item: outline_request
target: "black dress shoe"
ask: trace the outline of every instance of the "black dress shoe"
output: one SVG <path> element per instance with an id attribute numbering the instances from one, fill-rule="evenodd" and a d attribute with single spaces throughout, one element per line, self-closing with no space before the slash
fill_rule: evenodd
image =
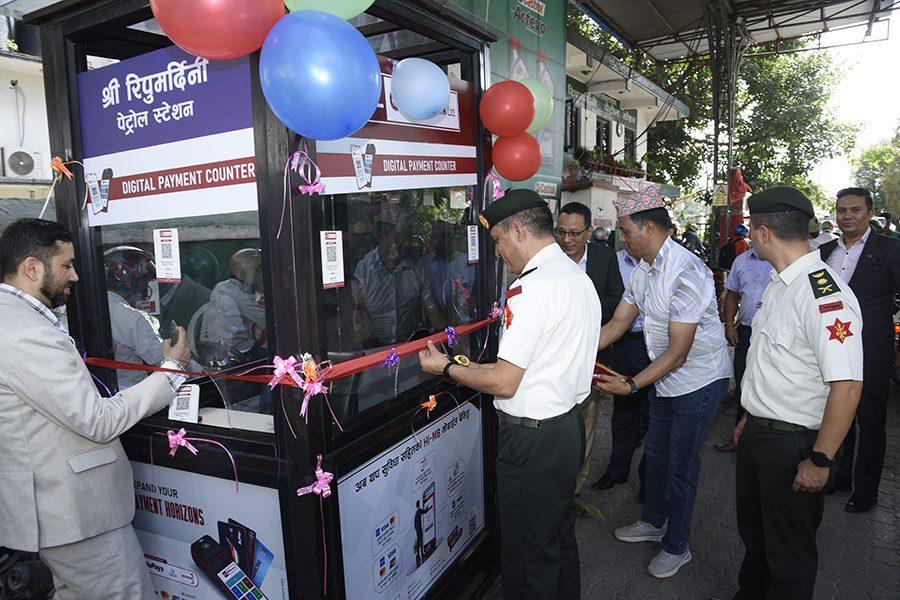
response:
<path id="1" fill-rule="evenodd" d="M 873 498 L 857 498 L 855 495 L 850 498 L 845 506 L 844 510 L 849 513 L 863 513 L 868 511 L 878 504 L 877 497 Z"/>
<path id="2" fill-rule="evenodd" d="M 613 477 L 608 474 L 604 474 L 603 476 L 591 485 L 591 488 L 600 491 L 607 490 L 618 484 L 621 484 L 627 482 L 627 477 L 621 478 Z"/>

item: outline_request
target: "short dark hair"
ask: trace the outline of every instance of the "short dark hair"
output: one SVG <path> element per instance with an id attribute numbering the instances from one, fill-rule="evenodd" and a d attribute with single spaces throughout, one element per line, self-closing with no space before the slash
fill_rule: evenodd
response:
<path id="1" fill-rule="evenodd" d="M 839 190 L 837 194 L 837 200 L 847 195 L 853 195 L 863 197 L 865 200 L 866 205 L 869 210 L 873 210 L 873 200 L 870 192 L 868 189 L 859 187 L 850 187 Z"/>
<path id="2" fill-rule="evenodd" d="M 591 226 L 592 217 L 590 209 L 585 205 L 579 202 L 569 202 L 560 209 L 560 214 L 577 214 L 583 217 L 585 229 L 586 228 Z"/>
<path id="3" fill-rule="evenodd" d="M 35 257 L 46 265 L 58 252 L 56 242 L 73 242 L 70 234 L 63 226 L 56 222 L 32 218 L 25 218 L 16 221 L 9 225 L 0 237 L 0 278 L 15 274 L 18 270 L 20 264 L 29 257 Z"/>
<path id="4" fill-rule="evenodd" d="M 750 215 L 752 227 L 766 226 L 779 239 L 785 241 L 808 241 L 810 216 L 804 211 L 794 210 L 776 212 L 756 213 Z"/>
<path id="5" fill-rule="evenodd" d="M 505 230 L 508 230 L 513 220 L 519 221 L 529 233 L 537 237 L 551 236 L 553 224 L 551 211 L 547 205 L 543 205 L 527 209 L 513 214 L 500 221 L 497 225 L 501 227 Z"/>
<path id="6" fill-rule="evenodd" d="M 672 221 L 667 209 L 663 207 L 660 207 L 638 212 L 629 215 L 631 219 L 638 227 L 642 227 L 647 221 L 655 224 L 662 230 L 667 232 L 672 225 Z"/>

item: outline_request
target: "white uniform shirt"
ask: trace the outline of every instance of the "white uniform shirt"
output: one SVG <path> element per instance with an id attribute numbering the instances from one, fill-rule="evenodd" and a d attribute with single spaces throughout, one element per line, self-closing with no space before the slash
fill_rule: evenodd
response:
<path id="1" fill-rule="evenodd" d="M 496 397 L 494 403 L 496 408 L 510 415 L 541 420 L 564 414 L 589 395 L 598 346 L 602 313 L 599 299 L 592 280 L 554 242 L 538 252 L 524 267 L 522 276 L 513 282 L 507 294 L 503 333 L 497 357 L 526 370 L 515 396 L 509 398 Z"/>
<path id="2" fill-rule="evenodd" d="M 845 282 L 849 282 L 853 275 L 866 243 L 872 232 L 871 227 L 866 227 L 866 231 L 861 238 L 854 243 L 852 247 L 848 250 L 845 245 L 843 236 L 839 238 L 837 243 L 838 247 L 829 256 L 826 262 L 829 267 L 834 270 L 841 279 Z"/>
<path id="3" fill-rule="evenodd" d="M 642 259 L 629 278 L 622 301 L 636 306 L 644 320 L 644 336 L 649 357 L 654 360 L 669 348 L 668 326 L 670 322 L 697 324 L 694 342 L 683 365 L 656 381 L 655 386 L 658 395 L 664 397 L 676 397 L 695 391 L 717 380 L 730 377 L 733 371 L 722 324 L 719 319 L 712 274 L 699 258 L 668 237 L 650 266 Z"/>
<path id="4" fill-rule="evenodd" d="M 832 380 L 862 380 L 863 373 L 862 326 L 861 312 L 855 295 L 821 259 L 818 252 L 811 252 L 796 261 L 779 274 L 772 270 L 770 283 L 752 325 L 753 331 L 741 396 L 742 405 L 751 415 L 780 420 L 817 430 L 820 426 Z"/>
<path id="5" fill-rule="evenodd" d="M 148 314 L 131 306 L 120 296 L 113 292 L 108 292 L 108 303 L 115 356 L 116 361 L 157 366 L 163 360 L 162 341 Z M 150 372 L 123 370 L 117 370 L 118 388 L 123 390 L 136 384 L 148 376 Z"/>
<path id="6" fill-rule="evenodd" d="M 588 257 L 588 250 L 586 244 L 581 259 L 577 262 L 578 266 L 582 269 L 582 271 L 586 273 Z"/>

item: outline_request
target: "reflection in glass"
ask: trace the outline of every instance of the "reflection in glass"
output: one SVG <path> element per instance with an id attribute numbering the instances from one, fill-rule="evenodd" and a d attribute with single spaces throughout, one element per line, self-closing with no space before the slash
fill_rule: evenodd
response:
<path id="1" fill-rule="evenodd" d="M 397 346 L 442 330 L 447 326 L 468 322 L 475 319 L 475 265 L 468 264 L 467 237 L 468 212 L 465 206 L 451 206 L 449 189 L 438 189 L 334 196 L 325 201 L 330 220 L 325 228 L 344 231 L 344 271 L 349 274 L 347 287 L 325 291 L 325 305 L 328 358 L 336 363 Z M 388 399 L 429 379 L 419 368 L 417 357 L 411 356 L 402 359 L 395 369 L 376 368 L 333 382 L 331 396 L 340 418 L 347 418 Z M 469 354 L 468 337 L 461 337 L 452 353 Z M 458 190 L 456 197 L 465 198 L 464 190 Z"/>

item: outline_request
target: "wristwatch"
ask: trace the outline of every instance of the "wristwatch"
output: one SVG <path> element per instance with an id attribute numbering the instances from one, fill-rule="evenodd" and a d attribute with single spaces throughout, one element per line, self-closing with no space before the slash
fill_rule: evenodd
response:
<path id="1" fill-rule="evenodd" d="M 821 468 L 829 468 L 834 464 L 834 460 L 830 458 L 824 453 L 818 451 L 812 450 L 810 453 L 809 458 L 814 465 Z"/>
<path id="2" fill-rule="evenodd" d="M 628 379 L 627 382 L 629 384 L 630 388 L 630 394 L 633 395 L 637 393 L 639 388 L 637 386 L 633 379 Z"/>
<path id="3" fill-rule="evenodd" d="M 451 383 L 456 383 L 454 379 L 449 374 L 449 368 L 459 363 L 452 361 L 454 360 L 449 360 L 443 369 L 443 376 L 445 380 Z"/>

